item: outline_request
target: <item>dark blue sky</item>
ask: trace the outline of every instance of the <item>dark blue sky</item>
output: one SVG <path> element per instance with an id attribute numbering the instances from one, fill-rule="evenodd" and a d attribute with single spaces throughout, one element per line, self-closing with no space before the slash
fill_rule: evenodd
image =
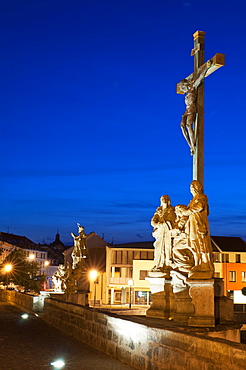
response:
<path id="1" fill-rule="evenodd" d="M 246 6 L 244 1 L 218 0 L 214 2 L 147 0 L 2 0 L 0 16 L 1 122 L 1 180 L 0 191 L 1 201 L 0 230 L 26 236 L 36 242 L 53 241 L 58 228 L 64 243 L 72 243 L 70 232 L 77 232 L 77 221 L 85 226 L 86 233 L 93 231 L 111 242 L 113 237 L 115 243 L 134 241 L 152 240 L 150 220 L 162 194 L 169 194 L 173 204 L 187 204 L 191 198 L 188 185 L 192 179 L 192 164 L 189 149 L 180 131 L 180 121 L 184 108 L 184 96 L 175 94 L 176 83 L 193 71 L 193 60 L 189 53 L 193 47 L 193 33 L 197 30 L 206 31 L 205 58 L 209 59 L 217 52 L 226 53 L 226 65 L 205 80 L 205 192 L 209 197 L 211 234 L 216 235 L 241 236 L 246 239 L 245 161 L 246 157 L 245 122 L 245 73 L 246 58 L 245 25 Z"/>

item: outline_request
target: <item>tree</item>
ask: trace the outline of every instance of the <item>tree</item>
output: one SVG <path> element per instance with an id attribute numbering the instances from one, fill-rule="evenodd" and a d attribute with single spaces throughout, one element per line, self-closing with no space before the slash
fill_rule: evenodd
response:
<path id="1" fill-rule="evenodd" d="M 15 285 L 24 286 L 25 290 L 30 290 L 39 293 L 42 287 L 42 285 L 45 280 L 45 275 L 39 275 L 40 268 L 38 263 L 33 261 L 29 261 L 27 260 L 25 252 L 21 250 L 16 249 L 10 253 L 0 265 L 0 279 L 4 285 L 7 285 L 7 281 L 12 281 Z M 7 273 L 4 270 L 4 266 L 7 264 L 11 264 L 12 268 L 11 272 Z"/>

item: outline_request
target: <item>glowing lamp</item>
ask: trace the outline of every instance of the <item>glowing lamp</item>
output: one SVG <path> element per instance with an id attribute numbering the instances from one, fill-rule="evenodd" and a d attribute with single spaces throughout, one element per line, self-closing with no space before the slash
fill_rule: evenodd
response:
<path id="1" fill-rule="evenodd" d="M 89 276 L 90 274 L 90 279 L 96 279 L 98 275 L 98 272 L 95 270 L 90 271 L 90 272 Z"/>
<path id="2" fill-rule="evenodd" d="M 10 272 L 11 271 L 13 267 L 12 264 L 6 264 L 4 267 L 5 272 Z"/>
<path id="3" fill-rule="evenodd" d="M 65 364 L 63 360 L 58 360 L 51 363 L 51 365 L 56 369 L 61 369 Z"/>

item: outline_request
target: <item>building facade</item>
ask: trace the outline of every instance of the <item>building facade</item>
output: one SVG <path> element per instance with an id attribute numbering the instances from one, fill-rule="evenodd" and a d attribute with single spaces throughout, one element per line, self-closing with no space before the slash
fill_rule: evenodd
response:
<path id="1" fill-rule="evenodd" d="M 242 296 L 242 288 L 246 287 L 246 243 L 242 238 L 238 237 L 231 237 L 211 236 L 211 240 L 213 249 L 213 255 L 215 270 L 215 277 L 223 278 L 224 282 L 224 290 L 234 301 L 234 303 L 246 303 L 246 296 Z"/>
<path id="2" fill-rule="evenodd" d="M 37 262 L 40 268 L 39 273 L 41 275 L 46 275 L 46 283 L 44 288 L 50 289 L 52 286 L 52 277 L 56 270 L 57 270 L 58 266 L 51 266 L 50 261 L 47 251 L 43 250 L 41 246 L 35 243 L 26 237 L 8 233 L 0 232 L 0 251 L 1 249 L 0 258 L 0 263 L 2 263 L 9 254 L 15 250 L 22 250 L 25 255 L 27 260 Z"/>
<path id="3" fill-rule="evenodd" d="M 112 304 L 124 304 L 129 303 L 138 304 L 149 304 L 150 300 L 150 291 L 148 282 L 144 278 L 148 276 L 148 271 L 153 268 L 154 252 L 153 242 L 138 242 L 132 243 L 120 244 L 106 247 L 106 292 L 105 303 Z"/>

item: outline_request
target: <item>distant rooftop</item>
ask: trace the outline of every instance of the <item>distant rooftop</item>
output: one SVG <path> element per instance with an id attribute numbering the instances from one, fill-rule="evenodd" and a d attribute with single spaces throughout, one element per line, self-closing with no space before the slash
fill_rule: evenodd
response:
<path id="1" fill-rule="evenodd" d="M 29 249 L 36 250 L 38 245 L 26 237 L 13 234 L 6 233 L 4 232 L 0 232 L 0 241 L 10 244 L 23 249 Z"/>
<path id="2" fill-rule="evenodd" d="M 211 240 L 213 249 L 214 252 L 218 251 L 218 249 L 222 252 L 246 252 L 246 244 L 244 240 L 242 238 L 238 237 L 218 236 L 211 236 Z"/>

